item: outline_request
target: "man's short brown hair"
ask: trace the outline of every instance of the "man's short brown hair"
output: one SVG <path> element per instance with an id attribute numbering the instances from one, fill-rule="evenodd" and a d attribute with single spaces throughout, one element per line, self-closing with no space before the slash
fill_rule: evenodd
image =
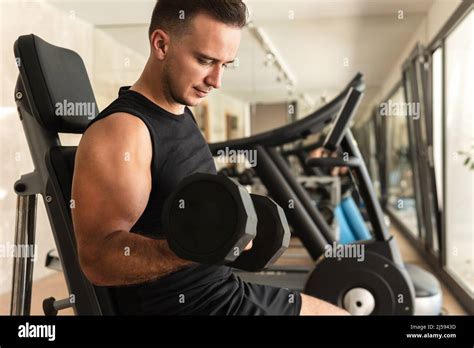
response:
<path id="1" fill-rule="evenodd" d="M 248 14 L 246 5 L 240 0 L 158 0 L 154 8 L 149 29 L 149 38 L 156 29 L 162 29 L 173 34 L 181 34 L 185 32 L 191 21 L 197 14 L 204 13 L 225 24 L 241 28 L 245 26 Z"/>

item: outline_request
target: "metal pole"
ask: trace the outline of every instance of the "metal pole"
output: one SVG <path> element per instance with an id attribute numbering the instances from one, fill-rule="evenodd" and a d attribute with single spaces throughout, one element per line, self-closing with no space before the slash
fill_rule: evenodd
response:
<path id="1" fill-rule="evenodd" d="M 26 196 L 18 195 L 17 202 L 15 236 L 15 253 L 13 261 L 13 269 L 12 292 L 10 311 L 11 315 L 30 315 L 33 274 L 33 255 L 31 252 L 36 252 L 35 247 L 35 235 L 36 205 L 37 199 L 36 195 L 28 195 Z M 25 251 L 25 255 L 20 251 Z"/>
<path id="2" fill-rule="evenodd" d="M 300 238 L 314 261 L 324 253 L 327 242 L 318 230 L 316 225 L 300 200 L 298 196 L 293 190 L 269 155 L 267 149 L 261 146 L 257 146 L 258 160 L 258 164 L 255 168 L 255 170 L 268 191 L 270 196 L 283 208 L 290 223 Z M 290 209 L 289 205 L 290 200 L 294 202 L 294 206 Z"/>

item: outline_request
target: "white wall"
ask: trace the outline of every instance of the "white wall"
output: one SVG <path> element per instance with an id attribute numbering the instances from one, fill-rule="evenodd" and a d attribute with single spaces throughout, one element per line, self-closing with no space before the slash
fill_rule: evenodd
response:
<path id="1" fill-rule="evenodd" d="M 105 29 L 96 28 L 94 32 L 93 41 L 94 51 L 92 77 L 94 90 L 100 111 L 111 103 L 110 102 L 117 98 L 119 87 L 132 85 L 139 77 L 148 57 L 134 50 L 123 43 L 116 40 L 116 37 L 120 34 L 125 35 L 127 28 L 115 29 Z M 145 27 L 141 31 L 136 31 L 137 40 L 147 38 L 147 31 Z"/>
<path id="2" fill-rule="evenodd" d="M 399 54 L 395 64 L 394 64 L 392 69 L 387 73 L 387 76 L 378 92 L 373 98 L 370 104 L 375 105 L 382 101 L 401 78 L 402 65 L 418 42 L 427 46 L 436 35 L 462 1 L 458 0 L 447 1 L 445 0 L 436 0 L 430 8 L 427 14 L 413 34 L 407 42 L 403 49 Z M 371 108 L 369 108 L 368 112 L 364 118 L 370 117 Z"/>
<path id="3" fill-rule="evenodd" d="M 1 53 L 0 74 L 2 78 L 2 87 L 0 95 L 0 123 L 1 155 L 2 171 L 0 177 L 0 189 L 2 193 L 0 197 L 0 243 L 6 245 L 13 242 L 14 237 L 16 196 L 13 190 L 13 184 L 23 174 L 33 171 L 33 166 L 24 134 L 16 109 L 13 96 L 18 73 L 13 54 L 13 44 L 18 36 L 32 33 L 55 45 L 71 48 L 78 52 L 83 58 L 88 72 L 92 72 L 93 42 L 94 27 L 76 17 L 71 13 L 61 12 L 47 3 L 21 0 L 16 2 L 9 2 L 1 4 L 2 8 L 1 37 Z M 36 230 L 37 260 L 34 265 L 34 280 L 43 277 L 53 272 L 44 267 L 45 255 L 49 250 L 54 248 L 53 238 L 41 196 L 38 202 L 38 214 Z M 9 291 L 11 286 L 12 258 L 0 257 L 0 294 Z M 69 138 L 72 143 L 76 140 Z"/>

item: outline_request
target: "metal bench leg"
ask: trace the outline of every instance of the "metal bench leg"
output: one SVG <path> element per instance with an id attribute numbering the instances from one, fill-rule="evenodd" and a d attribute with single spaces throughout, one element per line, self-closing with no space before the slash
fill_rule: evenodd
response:
<path id="1" fill-rule="evenodd" d="M 17 202 L 15 236 L 15 241 L 16 253 L 14 258 L 13 271 L 12 292 L 10 312 L 11 315 L 30 315 L 33 274 L 33 255 L 29 254 L 35 247 L 35 237 L 36 207 L 37 197 L 36 194 L 23 196 L 18 194 Z M 22 248 L 26 248 L 26 256 L 19 252 Z"/>

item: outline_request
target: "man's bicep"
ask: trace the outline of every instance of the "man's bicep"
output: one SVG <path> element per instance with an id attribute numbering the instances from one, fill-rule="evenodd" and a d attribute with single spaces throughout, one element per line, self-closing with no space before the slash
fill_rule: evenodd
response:
<path id="1" fill-rule="evenodd" d="M 150 166 L 145 163 L 134 155 L 138 150 L 138 144 L 123 139 L 113 143 L 104 140 L 98 145 L 93 133 L 89 138 L 84 139 L 77 152 L 72 195 L 75 202 L 75 207 L 73 211 L 73 218 L 76 235 L 79 239 L 83 238 L 85 242 L 91 242 L 97 238 L 103 238 L 116 230 L 130 230 L 143 212 L 147 204 L 150 191 Z"/>
<path id="2" fill-rule="evenodd" d="M 111 231 L 122 229 L 128 230 L 140 216 L 146 206 L 146 202 L 143 198 L 146 192 L 140 195 L 140 185 L 134 185 L 129 173 L 116 165 L 110 164 L 88 163 L 84 165 L 79 165 L 75 175 L 75 180 L 73 188 L 74 209 L 73 213 L 75 225 L 79 230 L 87 230 L 96 229 L 95 233 Z"/>

